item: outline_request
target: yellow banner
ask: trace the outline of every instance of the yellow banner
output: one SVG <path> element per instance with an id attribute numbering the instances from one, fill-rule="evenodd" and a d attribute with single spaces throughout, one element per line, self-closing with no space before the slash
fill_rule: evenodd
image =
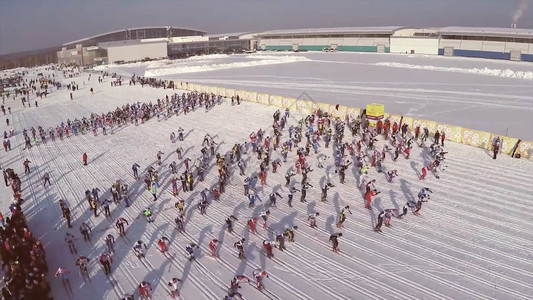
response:
<path id="1" fill-rule="evenodd" d="M 330 105 L 329 107 L 328 114 L 333 117 L 338 118 L 344 119 L 348 110 L 348 107 L 340 105 Z"/>
<path id="2" fill-rule="evenodd" d="M 411 130 L 413 129 L 413 123 L 414 119 L 411 117 L 404 116 L 403 118 L 402 125 L 404 124 L 408 124 L 408 129 Z"/>
<path id="3" fill-rule="evenodd" d="M 310 101 L 308 101 L 308 107 L 311 114 L 315 114 L 318 111 L 319 107 L 318 103 Z"/>
<path id="4" fill-rule="evenodd" d="M 519 145 L 517 149 L 516 153 L 519 153 L 521 157 L 531 159 L 533 160 L 533 142 L 531 141 L 522 141 Z"/>
<path id="5" fill-rule="evenodd" d="M 399 126 L 400 119 L 401 117 L 400 115 L 396 115 L 390 114 L 388 117 L 389 120 L 391 124 L 391 129 L 392 127 L 392 123 L 393 125 L 395 121 Z"/>
<path id="6" fill-rule="evenodd" d="M 230 89 L 226 88 L 225 90 L 225 94 L 227 98 L 228 97 L 230 98 L 235 95 L 235 91 L 234 89 Z"/>
<path id="7" fill-rule="evenodd" d="M 248 101 L 247 96 L 247 95 L 246 91 L 240 90 L 236 90 L 235 93 L 235 95 L 238 95 L 241 100 L 244 101 Z"/>
<path id="8" fill-rule="evenodd" d="M 437 129 L 439 124 L 433 121 L 417 119 L 413 119 L 413 124 L 412 126 L 413 130 L 418 126 L 420 126 L 421 129 L 420 130 L 421 134 L 423 132 L 423 128 L 428 128 L 431 138 Z M 460 140 L 462 140 L 462 135 L 461 138 Z"/>
<path id="9" fill-rule="evenodd" d="M 247 92 L 248 101 L 253 102 L 257 102 L 257 92 Z"/>
<path id="10" fill-rule="evenodd" d="M 257 102 L 265 105 L 269 105 L 269 94 L 261 93 L 257 93 Z"/>
<path id="11" fill-rule="evenodd" d="M 446 124 L 442 124 L 440 123 L 436 125 L 439 132 L 444 131 L 446 138 L 446 140 L 450 140 L 454 142 L 460 143 L 462 142 L 463 128 L 459 126 L 457 126 Z"/>
<path id="12" fill-rule="evenodd" d="M 346 110 L 346 114 L 344 115 L 348 115 L 350 119 L 351 120 L 356 119 L 359 114 L 360 116 L 361 110 L 360 108 L 351 107 L 347 107 Z"/>
<path id="13" fill-rule="evenodd" d="M 219 95 L 224 97 L 226 96 L 226 92 L 225 88 L 221 87 L 218 87 L 217 91 L 217 95 Z"/>
<path id="14" fill-rule="evenodd" d="M 508 154 L 510 155 L 511 154 L 514 147 L 515 146 L 518 139 L 514 138 L 506 137 L 501 136 L 501 153 Z M 493 136 L 496 137 L 496 135 Z"/>
<path id="15" fill-rule="evenodd" d="M 328 112 L 329 115 L 329 109 L 330 105 L 326 103 L 317 103 L 318 108 L 320 109 L 322 113 Z"/>
<path id="16" fill-rule="evenodd" d="M 437 129 L 437 127 L 438 123 L 434 121 L 425 120 L 425 127 L 427 127 L 430 133 L 431 137 L 433 136 Z"/>
<path id="17" fill-rule="evenodd" d="M 305 100 L 296 100 L 296 110 L 302 112 L 309 114 L 311 111 L 312 107 L 310 102 Z"/>
<path id="18" fill-rule="evenodd" d="M 481 148 L 489 149 L 490 145 L 491 134 L 487 132 L 480 131 L 469 129 L 465 129 L 464 128 L 463 133 L 462 143 L 465 144 Z"/>
<path id="19" fill-rule="evenodd" d="M 338 117 L 343 120 L 344 120 L 346 115 L 348 111 L 348 107 L 340 105 L 338 107 L 337 113 L 337 117 Z"/>
<path id="20" fill-rule="evenodd" d="M 282 105 L 283 101 L 283 97 L 279 96 L 275 96 L 271 95 L 269 97 L 269 104 L 278 107 L 283 107 Z"/>
<path id="21" fill-rule="evenodd" d="M 282 107 L 285 108 L 289 108 L 291 110 L 295 110 L 296 106 L 296 104 L 297 100 L 292 98 L 283 98 L 282 101 Z"/>
<path id="22" fill-rule="evenodd" d="M 330 105 L 328 111 L 328 113 L 329 115 L 334 117 L 338 115 L 338 112 L 336 108 L 339 108 L 335 105 Z"/>
<path id="23" fill-rule="evenodd" d="M 371 103 L 366 106 L 366 112 L 368 116 L 376 116 L 374 117 L 382 116 L 384 113 L 384 105 L 377 103 Z"/>

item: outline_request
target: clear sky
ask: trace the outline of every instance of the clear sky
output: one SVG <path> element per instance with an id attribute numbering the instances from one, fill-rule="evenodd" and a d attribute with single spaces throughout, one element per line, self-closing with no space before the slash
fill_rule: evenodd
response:
<path id="1" fill-rule="evenodd" d="M 213 33 L 249 32 L 278 29 L 351 26 L 462 26 L 489 27 L 510 27 L 515 13 L 520 6 L 527 6 L 518 22 L 518 28 L 533 28 L 533 0 L 282 0 L 213 0 L 207 1 L 169 0 L 165 1 L 153 0 L 84 0 L 0 0 L 0 54 L 4 54 L 50 47 L 97 34 L 128 28 L 147 26 L 171 26 L 198 29 Z"/>

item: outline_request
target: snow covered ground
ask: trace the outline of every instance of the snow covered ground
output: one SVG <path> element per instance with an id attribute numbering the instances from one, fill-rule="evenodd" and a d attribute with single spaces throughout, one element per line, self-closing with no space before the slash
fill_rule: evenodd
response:
<path id="1" fill-rule="evenodd" d="M 265 52 L 252 55 L 214 55 L 194 58 L 194 63 L 174 62 L 159 71 L 152 70 L 149 65 L 138 64 L 135 68 L 118 66 L 112 69 L 129 73 L 133 72 L 170 79 L 201 83 L 316 101 L 362 108 L 367 104 L 375 102 L 384 104 L 387 112 L 431 120 L 533 141 L 533 64 L 526 62 L 518 62 L 438 56 L 362 53 L 315 53 Z M 226 69 L 230 64 L 239 64 L 240 68 Z M 277 56 L 279 63 L 273 64 Z"/>
<path id="2" fill-rule="evenodd" d="M 357 187 L 361 179 L 355 168 L 348 168 L 345 185 L 334 175 L 327 203 L 320 202 L 320 186 L 324 184 L 326 172 L 332 169 L 333 161 L 329 158 L 326 170 L 317 168 L 315 153 L 308 159 L 314 170 L 309 176 L 312 187 L 307 193 L 308 203 L 300 203 L 298 192 L 292 208 L 287 206 L 283 175 L 296 159 L 294 150 L 276 174 L 269 172 L 267 185 L 258 188 L 262 202 L 250 210 L 243 194 L 243 177 L 234 171 L 220 202 L 212 201 L 204 217 L 195 209 L 202 189 L 213 185 L 218 177 L 216 166 L 210 169 L 205 181 L 197 183 L 194 191 L 178 195 L 186 202 L 186 235 L 174 230 L 175 199 L 169 192 L 169 163 L 178 161 L 180 174 L 185 169 L 174 151 L 178 145 L 169 142 L 169 134 L 181 127 L 185 128 L 184 157 L 198 157 L 204 135 L 209 132 L 219 144 L 218 152 L 225 153 L 237 142 L 244 142 L 252 130 L 265 129 L 270 136 L 272 115 L 276 108 L 250 103 L 233 106 L 226 102 L 207 113 L 202 109 L 163 121 L 151 120 L 140 126 L 126 126 L 112 135 L 83 135 L 23 150 L 22 129 L 40 125 L 46 128 L 67 120 L 109 111 L 125 103 L 156 101 L 173 91 L 136 86 L 111 87 L 108 78 L 102 83 L 88 82 L 86 74 L 74 79 L 81 88 L 70 102 L 67 90 L 56 91 L 40 102 L 39 108 L 22 108 L 19 101 L 7 100 L 14 112 L 0 121 L 2 131 L 7 129 L 5 118 L 10 118 L 16 130 L 12 152 L 0 152 L 1 166 L 14 168 L 21 176 L 25 211 L 32 231 L 44 242 L 50 272 L 49 278 L 55 299 L 69 299 L 53 272 L 60 265 L 72 270 L 71 281 L 76 296 L 71 299 L 118 299 L 125 292 L 133 293 L 139 281 L 151 281 L 154 288 L 153 299 L 169 299 L 166 283 L 175 276 L 182 279 L 181 294 L 183 299 L 223 299 L 230 281 L 237 274 L 250 275 L 255 268 L 265 268 L 271 277 L 264 280 L 267 292 L 263 293 L 244 283 L 241 290 L 246 299 L 529 299 L 533 296 L 533 233 L 528 229 L 533 211 L 533 162 L 502 156 L 493 161 L 488 151 L 448 142 L 446 146 L 448 167 L 438 179 L 430 175 L 423 181 L 418 180 L 418 171 L 429 162 L 427 148 L 414 147 L 409 160 L 391 161 L 388 153 L 385 165 L 386 170 L 397 169 L 399 176 L 392 184 L 372 168 L 369 173 L 381 193 L 372 202 L 372 210 L 364 209 L 363 198 Z M 281 94 L 284 90 L 295 96 L 304 90 L 318 101 L 326 101 L 318 95 L 334 95 L 338 103 L 347 104 L 355 94 L 354 107 L 389 97 L 386 108 L 415 107 L 430 94 L 437 104 L 426 104 L 414 113 L 460 125 L 460 106 L 472 106 L 470 113 L 479 112 L 464 122 L 482 127 L 490 123 L 484 116 L 489 112 L 516 113 L 531 116 L 531 81 L 467 74 L 442 73 L 445 79 L 423 75 L 428 71 L 380 67 L 387 71 L 380 75 L 369 73 L 364 82 L 343 82 L 333 67 L 339 68 L 339 73 L 358 74 L 369 65 L 348 65 L 341 60 L 336 63 L 304 62 L 189 74 L 189 79 Z M 130 208 L 112 205 L 112 220 L 93 216 L 82 196 L 86 189 L 98 187 L 105 192 L 101 199 L 110 198 L 109 187 L 117 178 L 129 184 L 133 203 Z M 380 210 L 388 208 L 400 208 L 409 200 L 414 199 L 423 186 L 435 191 L 417 218 L 410 212 L 401 220 L 393 218 L 391 228 L 383 227 L 382 235 L 372 230 Z M 75 259 L 63 240 L 67 229 L 57 202 L 65 198 L 73 213 L 73 233 L 80 238 L 76 243 L 78 253 L 92 258 L 88 269 L 93 280 L 86 284 L 76 272 Z M 287 243 L 287 252 L 274 251 L 274 261 L 265 257 L 260 249 L 264 239 L 273 239 L 273 231 L 281 230 L 287 225 L 299 226 L 294 243 Z M 258 214 L 268 202 L 268 195 L 274 188 L 284 196 L 269 218 L 269 231 L 260 227 L 256 236 L 244 229 L 245 220 Z M 137 162 L 143 170 L 152 166 L 160 171 L 163 189 L 159 201 L 155 202 L 140 180 L 133 180 L 131 168 Z M 112 276 L 117 283 L 111 284 L 97 264 L 97 258 L 105 248 L 104 238 L 109 232 L 117 237 Z M 146 264 L 141 263 L 130 250 L 136 240 L 142 240 L 149 245 Z M 200 244 L 199 259 L 191 263 L 185 257 L 184 245 L 190 242 Z M 163 234 L 171 239 L 170 260 L 157 250 L 156 242 Z M 91 244 L 84 242 L 77 229 L 82 221 L 88 221 L 93 228 Z M 127 239 L 119 238 L 113 223 L 120 216 L 128 219 Z M 11 188 L 2 186 L 0 196 L 2 212 L 6 218 L 11 197 Z M 248 260 L 239 260 L 232 244 L 242 237 L 247 238 L 245 249 Z M 210 258 L 207 244 L 214 238 L 221 240 L 220 259 Z M 260 170 L 256 154 L 248 153 L 245 157 L 248 175 Z M 340 209 L 348 204 L 351 209 L 343 230 L 335 227 Z M 339 254 L 332 252 L 328 237 L 333 232 L 342 232 Z M 234 236 L 225 230 L 224 219 L 232 214 L 239 218 Z M 147 224 L 140 212 L 149 205 L 155 213 L 155 223 Z M 308 227 L 307 213 L 319 211 L 318 230 Z M 52 187 L 42 188 L 41 176 L 50 171 Z M 32 161 L 30 175 L 24 176 L 22 162 L 26 158 Z M 157 151 L 164 151 L 162 167 L 155 164 Z M 89 166 L 81 166 L 82 152 L 88 152 Z M 527 127 L 532 121 L 515 119 L 516 126 Z M 510 64 L 509 68 L 525 70 L 530 66 Z M 458 111 L 436 114 L 451 107 L 450 100 Z M 486 104 L 464 103 L 487 98 Z M 408 105 L 391 104 L 401 98 Z M 304 54 L 314 60 L 322 54 Z M 290 125 L 297 122 L 298 115 L 290 118 Z M 321 151 L 331 156 L 331 147 Z M 271 159 L 281 158 L 276 150 Z M 479 62 L 465 61 L 470 67 Z M 300 174 L 292 182 L 300 181 Z"/>

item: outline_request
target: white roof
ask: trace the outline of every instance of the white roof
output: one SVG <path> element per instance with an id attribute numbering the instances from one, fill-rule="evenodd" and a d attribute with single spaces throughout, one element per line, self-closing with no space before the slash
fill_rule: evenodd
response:
<path id="1" fill-rule="evenodd" d="M 121 41 L 103 42 L 97 44 L 99 48 L 107 49 L 113 47 L 127 46 L 134 45 L 155 44 L 157 43 L 166 45 L 167 43 L 166 39 L 162 41 L 158 39 L 154 39 L 154 41 L 146 40 L 125 40 Z"/>
<path id="2" fill-rule="evenodd" d="M 474 35 L 497 36 L 514 36 L 533 37 L 533 29 L 511 28 L 500 28 L 478 27 L 444 27 L 439 29 L 439 33 L 444 34 L 463 34 Z"/>
<path id="3" fill-rule="evenodd" d="M 61 46 L 65 46 L 76 43 L 80 43 L 84 41 L 96 38 L 102 36 L 115 33 L 127 31 L 125 30 L 140 30 L 144 29 L 165 28 L 170 28 L 195 31 L 201 32 L 205 34 L 207 32 L 200 30 L 180 27 L 168 26 L 145 26 L 143 27 L 125 28 L 123 29 L 107 32 L 77 40 L 66 43 L 65 43 Z"/>
<path id="4" fill-rule="evenodd" d="M 237 37 L 241 37 L 241 36 L 250 34 L 250 32 L 240 32 L 236 33 L 226 33 L 210 34 L 206 36 L 211 37 L 215 37 L 213 38 L 220 37 L 228 36 Z"/>
<path id="5" fill-rule="evenodd" d="M 337 33 L 388 33 L 392 34 L 396 30 L 403 28 L 399 26 L 382 26 L 380 27 L 347 27 L 325 28 L 319 28 L 297 29 L 275 30 L 262 32 L 258 33 L 258 36 L 268 35 L 272 35 L 295 34 L 315 34 L 326 33 L 330 34 Z"/>

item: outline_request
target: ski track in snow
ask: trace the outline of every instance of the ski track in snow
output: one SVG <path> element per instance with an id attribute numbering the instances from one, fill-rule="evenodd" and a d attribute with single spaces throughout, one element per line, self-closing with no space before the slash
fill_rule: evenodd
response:
<path id="1" fill-rule="evenodd" d="M 451 72 L 468 73 L 478 74 L 491 76 L 504 77 L 515 78 L 527 80 L 533 80 L 533 72 L 514 71 L 510 69 L 493 69 L 485 68 L 481 69 L 477 68 L 469 68 L 471 69 L 452 67 L 448 68 L 444 67 L 440 67 L 428 65 L 418 65 L 387 62 L 382 63 L 378 63 L 375 65 L 383 66 L 401 68 L 420 69 L 424 70 L 437 71 Z"/>
<path id="2" fill-rule="evenodd" d="M 227 100 L 206 113 L 203 108 L 165 120 L 152 119 L 141 125 L 116 128 L 114 134 L 93 136 L 90 132 L 23 150 L 22 129 L 41 124 L 45 129 L 67 119 L 108 111 L 125 103 L 153 101 L 175 91 L 135 86 L 110 87 L 108 78 L 101 84 L 92 83 L 96 93 L 92 96 L 86 86 L 75 93 L 75 101 L 69 101 L 67 90 L 55 91 L 37 107 L 23 109 L 14 104 L 11 118 L 16 130 L 11 152 L 2 152 L 2 167 L 9 166 L 20 172 L 23 186 L 23 207 L 33 232 L 40 237 L 45 245 L 50 272 L 48 277 L 55 299 L 68 299 L 65 291 L 52 272 L 59 266 L 67 266 L 71 271 L 71 283 L 77 299 L 113 299 L 134 291 L 139 282 L 145 280 L 153 283 L 153 299 L 170 299 L 167 283 L 172 277 L 182 278 L 181 299 L 222 299 L 234 275 L 242 273 L 249 275 L 254 268 L 266 268 L 270 276 L 264 280 L 265 288 L 263 292 L 243 283 L 241 291 L 246 299 L 382 299 L 389 296 L 398 299 L 528 299 L 533 293 L 533 235 L 527 229 L 533 195 L 533 162 L 501 156 L 494 162 L 486 151 L 446 141 L 447 167 L 438 180 L 429 173 L 425 181 L 418 181 L 418 171 L 428 163 L 426 148 L 413 147 L 410 160 L 390 161 L 390 152 L 384 163 L 385 170 L 398 169 L 399 177 L 392 183 L 386 182 L 384 174 L 371 169 L 368 176 L 376 179 L 376 187 L 383 192 L 372 200 L 372 210 L 363 209 L 363 198 L 359 190 L 360 176 L 355 169 L 347 170 L 345 185 L 333 177 L 334 187 L 329 190 L 327 203 L 320 202 L 320 184 L 324 179 L 324 169 L 315 168 L 316 155 L 311 153 L 308 159 L 314 169 L 309 177 L 314 188 L 308 190 L 307 203 L 300 203 L 296 194 L 292 209 L 287 206 L 283 175 L 290 164 L 283 164 L 276 174 L 269 173 L 267 186 L 257 186 L 262 201 L 250 210 L 242 193 L 242 178 L 236 169 L 230 168 L 226 190 L 218 202 L 213 200 L 204 216 L 199 214 L 195 205 L 201 190 L 217 181 L 218 175 L 212 159 L 203 183 L 196 181 L 193 193 L 180 191 L 179 197 L 185 200 L 186 232 L 181 234 L 174 227 L 174 218 L 178 215 L 170 189 L 168 164 L 177 158 L 174 151 L 178 144 L 169 143 L 168 135 L 180 126 L 185 128 L 184 157 L 196 158 L 205 132 L 216 136 L 217 151 L 224 154 L 234 143 L 246 141 L 250 130 L 266 129 L 276 108 L 249 103 L 231 107 Z M 83 196 L 84 191 L 93 187 L 101 188 L 100 199 L 112 198 L 107 188 L 117 179 L 129 185 L 131 207 L 111 204 L 111 220 L 101 214 L 95 219 Z M 381 235 L 372 230 L 380 210 L 386 208 L 400 208 L 426 185 L 434 191 L 418 218 L 410 213 L 401 220 L 393 219 L 391 228 L 384 227 Z M 89 273 L 92 281 L 84 282 L 74 264 L 76 256 L 69 253 L 63 240 L 66 227 L 58 206 L 58 199 L 66 199 L 72 213 L 72 220 L 78 254 L 90 256 Z M 265 258 L 262 248 L 262 240 L 272 240 L 285 225 L 299 225 L 294 243 L 286 242 L 287 251 L 274 249 L 274 259 Z M 131 166 L 136 161 L 144 171 L 151 165 L 159 171 L 161 185 L 157 202 L 153 201 L 142 180 L 132 179 Z M 268 195 L 275 188 L 284 196 L 270 212 L 267 231 L 259 225 L 257 235 L 249 234 L 245 221 L 267 207 Z M 116 236 L 112 282 L 104 275 L 96 259 L 106 247 L 103 239 L 109 232 Z M 510 95 L 508 100 L 494 99 L 493 104 L 525 109 L 530 98 Z M 145 258 L 140 262 L 130 249 L 136 240 L 143 240 L 149 247 Z M 399 90 L 352 86 L 353 93 L 380 93 L 383 97 L 393 94 Z M 341 207 L 349 204 L 354 215 L 348 215 L 343 229 L 334 228 Z M 78 229 L 81 221 L 88 221 L 93 230 L 90 244 L 82 241 Z M 328 238 L 332 232 L 343 232 L 340 242 L 340 254 L 333 253 Z M 406 98 L 423 99 L 433 90 L 402 89 Z M 126 237 L 119 237 L 114 222 L 121 215 L 131 223 L 126 229 Z M 246 237 L 246 260 L 240 260 L 232 243 Z M 250 151 L 242 158 L 248 159 L 246 169 L 248 175 L 258 169 L 256 155 Z M 185 256 L 185 243 L 198 243 L 197 259 L 191 262 Z M 165 256 L 158 251 L 156 241 L 163 235 L 171 239 L 168 252 Z M 207 243 L 214 238 L 220 239 L 218 259 L 211 258 Z M 224 219 L 232 214 L 238 217 L 233 234 L 225 232 Z M 307 213 L 319 210 L 318 229 L 308 227 Z M 140 212 L 149 205 L 154 212 L 155 223 L 147 224 Z M 2 186 L 2 207 L 4 213 L 10 200 L 10 189 Z M 22 175 L 20 163 L 25 158 L 30 158 L 32 174 Z M 43 188 L 41 177 L 50 171 L 52 186 Z M 438 95 L 430 96 L 441 101 L 454 101 L 454 95 Z M 164 152 L 161 167 L 154 162 L 157 150 Z M 89 154 L 89 166 L 80 165 L 83 151 Z M 491 97 L 482 90 L 467 96 L 482 98 Z M 268 82 L 242 81 L 246 85 L 262 85 Z M 289 125 L 302 115 L 293 112 Z M 85 75 L 64 82 L 86 80 Z M 305 88 L 323 89 L 324 85 L 319 84 Z M 184 165 L 179 161 L 178 174 L 184 171 Z M 275 151 L 270 160 L 282 158 Z M 294 150 L 287 161 L 295 161 Z M 268 128 L 265 136 L 273 134 Z"/>

